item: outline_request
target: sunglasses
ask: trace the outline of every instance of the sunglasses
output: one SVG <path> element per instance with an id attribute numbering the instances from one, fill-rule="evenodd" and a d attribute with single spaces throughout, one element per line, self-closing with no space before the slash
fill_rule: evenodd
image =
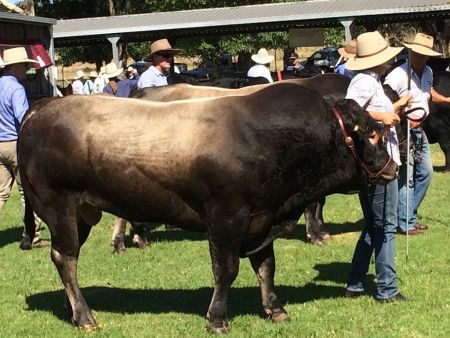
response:
<path id="1" fill-rule="evenodd" d="M 169 59 L 173 58 L 173 54 L 163 54 L 157 53 L 155 54 L 165 59 Z"/>

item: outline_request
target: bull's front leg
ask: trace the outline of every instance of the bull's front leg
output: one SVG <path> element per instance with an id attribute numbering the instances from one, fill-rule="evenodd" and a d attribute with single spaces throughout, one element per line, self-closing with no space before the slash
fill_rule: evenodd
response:
<path id="1" fill-rule="evenodd" d="M 124 219 L 119 217 L 116 217 L 113 230 L 112 239 L 111 245 L 113 246 L 113 253 L 122 254 L 126 251 L 125 245 L 124 243 L 125 239 L 125 235 L 127 220 Z"/>
<path id="2" fill-rule="evenodd" d="M 263 307 L 265 314 L 271 318 L 274 323 L 285 321 L 291 319 L 283 307 L 275 292 L 274 282 L 275 268 L 275 259 L 273 247 L 273 243 L 272 243 L 262 250 L 249 257 L 252 267 L 256 274 L 260 285 L 262 302 Z"/>

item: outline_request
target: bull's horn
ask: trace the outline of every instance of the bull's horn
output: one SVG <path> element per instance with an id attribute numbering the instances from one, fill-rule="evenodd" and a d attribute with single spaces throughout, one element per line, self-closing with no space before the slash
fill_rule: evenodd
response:
<path id="1" fill-rule="evenodd" d="M 354 130 L 356 133 L 359 129 L 359 126 L 357 125 L 355 125 Z"/>

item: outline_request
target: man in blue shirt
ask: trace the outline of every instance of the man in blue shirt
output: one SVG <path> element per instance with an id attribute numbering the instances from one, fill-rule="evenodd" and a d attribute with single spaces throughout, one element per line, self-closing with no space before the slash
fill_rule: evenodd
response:
<path id="1" fill-rule="evenodd" d="M 169 73 L 173 60 L 174 54 L 180 50 L 176 49 L 173 49 L 167 39 L 160 39 L 152 43 L 150 47 L 150 57 L 153 65 L 140 76 L 138 83 L 138 88 L 152 87 L 163 86 L 168 85 L 167 78 L 167 74 Z"/>
<path id="2" fill-rule="evenodd" d="M 0 210 L 9 198 L 14 180 L 16 180 L 23 206 L 24 206 L 24 196 L 19 174 L 17 160 L 16 145 L 22 119 L 29 106 L 24 87 L 19 81 L 26 79 L 26 72 L 30 63 L 39 63 L 36 61 L 28 58 L 26 51 L 24 47 L 16 47 L 4 50 L 3 61 L 4 70 L 3 75 L 0 79 Z M 21 249 L 31 249 L 31 247 L 41 247 L 49 245 L 49 242 L 41 240 L 40 233 L 40 221 L 36 216 L 36 236 L 31 244 L 28 238 L 25 234 L 20 245 Z"/>

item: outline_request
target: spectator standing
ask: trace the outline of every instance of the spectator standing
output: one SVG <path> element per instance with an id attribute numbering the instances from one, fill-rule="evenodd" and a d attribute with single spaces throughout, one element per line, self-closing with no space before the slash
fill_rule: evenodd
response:
<path id="1" fill-rule="evenodd" d="M 338 49 L 338 53 L 340 54 L 340 58 L 338 62 L 338 66 L 334 68 L 336 73 L 349 77 L 351 79 L 355 74 L 351 71 L 345 68 L 345 64 L 348 59 L 356 56 L 356 40 L 352 40 L 348 41 L 344 48 L 342 47 Z"/>
<path id="2" fill-rule="evenodd" d="M 73 79 L 74 80 L 72 83 L 72 91 L 73 95 L 83 95 L 83 84 L 82 80 L 85 75 L 85 74 L 82 70 L 78 70 L 74 76 Z"/>
<path id="3" fill-rule="evenodd" d="M 14 181 L 15 179 L 21 197 L 24 217 L 25 213 L 24 204 L 24 195 L 17 162 L 17 156 L 16 147 L 21 123 L 25 113 L 28 109 L 29 105 L 25 90 L 20 81 L 25 80 L 27 70 L 29 65 L 38 62 L 28 58 L 26 51 L 24 47 L 17 47 L 4 50 L 3 61 L 4 71 L 3 75 L 0 79 L 0 211 L 9 198 Z M 49 242 L 41 239 L 40 232 L 40 220 L 35 216 L 36 233 L 32 244 L 25 231 L 20 245 L 21 249 L 31 249 L 32 246 L 37 248 L 49 245 Z"/>
<path id="4" fill-rule="evenodd" d="M 84 85 L 83 86 L 83 93 L 84 95 L 88 95 L 95 94 L 94 80 L 98 77 L 98 75 L 96 71 L 91 71 L 89 74 L 89 79 L 85 81 Z"/>
<path id="5" fill-rule="evenodd" d="M 123 73 L 123 68 L 118 68 L 113 61 L 105 66 L 105 75 L 109 80 L 103 91 L 104 93 L 111 94 L 118 97 L 129 97 L 132 92 L 137 89 L 137 80 L 131 80 L 127 78 L 123 80 L 119 80 L 118 76 Z"/>
<path id="6" fill-rule="evenodd" d="M 429 114 L 429 99 L 438 103 L 450 104 L 450 97 L 446 97 L 437 92 L 433 87 L 433 74 L 431 68 L 425 64 L 430 57 L 440 56 L 441 54 L 433 50 L 434 40 L 431 36 L 418 32 L 411 44 L 405 43 L 406 47 L 411 49 L 411 59 L 391 71 L 386 77 L 384 83 L 397 92 L 399 96 L 408 94 L 408 62 L 411 62 L 411 87 L 409 92 L 412 97 L 412 108 L 419 108 L 420 113 L 413 112 L 408 118 L 413 119 L 410 123 L 410 133 L 411 141 L 414 151 L 414 156 L 411 156 L 409 166 L 409 178 L 407 178 L 407 164 L 401 167 L 399 175 L 399 203 L 398 208 L 399 225 L 399 234 L 419 235 L 429 227 L 425 224 L 418 223 L 417 212 L 430 184 L 433 171 L 430 148 L 427 137 L 421 125 L 423 121 Z M 408 214 L 409 220 L 406 219 L 406 196 L 408 190 Z"/>
<path id="7" fill-rule="evenodd" d="M 167 78 L 172 65 L 174 56 L 180 49 L 173 49 L 167 39 L 161 39 L 153 42 L 150 46 L 150 50 L 149 59 L 152 63 L 148 70 L 142 73 L 138 81 L 138 88 L 152 87 L 163 86 L 168 85 Z"/>
<path id="8" fill-rule="evenodd" d="M 269 83 L 274 83 L 269 69 L 267 66 L 270 62 L 274 60 L 274 56 L 269 54 L 265 48 L 260 48 L 257 54 L 252 54 L 251 58 L 256 64 L 250 68 L 247 73 L 247 77 L 263 77 L 267 79 Z"/>
<path id="9" fill-rule="evenodd" d="M 397 178 L 384 185 L 373 183 L 369 184 L 365 190 L 360 192 L 359 196 L 364 215 L 364 225 L 356 246 L 352 261 L 352 266 L 345 294 L 349 298 L 359 297 L 365 293 L 365 280 L 369 267 L 372 254 L 375 253 L 375 269 L 377 281 L 376 299 L 380 301 L 394 302 L 407 300 L 398 290 L 394 259 L 395 261 L 395 234 L 398 222 L 397 214 L 398 196 Z M 399 112 L 410 102 L 410 96 L 402 96 L 399 101 L 392 103 L 384 92 L 380 79 L 387 69 L 387 62 L 401 51 L 402 47 L 390 47 L 378 31 L 361 34 L 357 39 L 356 47 L 357 51 L 356 56 L 349 59 L 346 64 L 346 68 L 358 72 L 352 79 L 348 88 L 346 98 L 355 100 L 362 107 L 377 121 L 386 126 L 385 146 L 392 159 L 399 165 L 401 164 L 396 133 L 394 126 L 400 122 Z"/>
<path id="10" fill-rule="evenodd" d="M 302 68 L 303 68 L 300 63 L 300 61 L 297 53 L 292 53 L 288 60 L 288 66 L 286 67 L 286 71 L 291 71 L 298 70 Z"/>
<path id="11" fill-rule="evenodd" d="M 104 77 L 105 67 L 101 67 L 98 75 L 94 81 L 94 92 L 95 94 L 102 93 L 104 88 L 107 84 L 108 83 L 108 79 Z"/>

